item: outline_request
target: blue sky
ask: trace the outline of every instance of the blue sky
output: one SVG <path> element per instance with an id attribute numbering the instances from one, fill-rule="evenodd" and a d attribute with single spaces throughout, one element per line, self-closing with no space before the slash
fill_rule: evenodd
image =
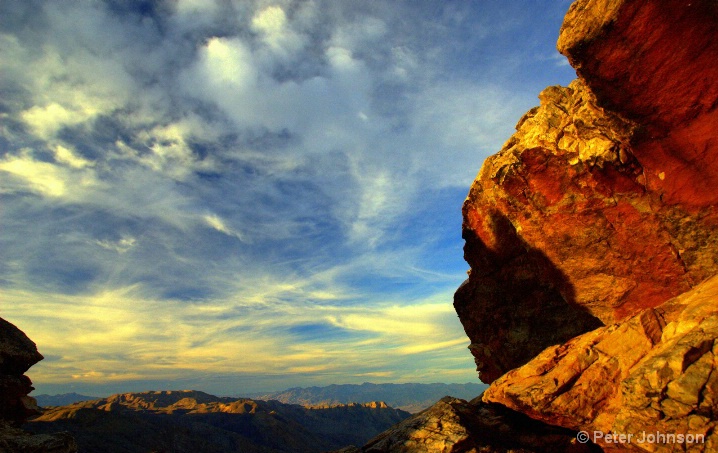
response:
<path id="1" fill-rule="evenodd" d="M 0 4 L 0 315 L 24 329 L 47 358 L 28 372 L 40 394 L 76 391 L 95 394 L 148 389 L 192 388 L 227 394 L 336 383 L 387 382 L 468 382 L 477 380 L 466 337 L 452 308 L 452 296 L 468 268 L 462 259 L 461 204 L 484 158 L 499 149 L 522 114 L 538 102 L 537 93 L 547 85 L 568 84 L 576 75 L 554 46 L 568 1 L 203 1 L 115 1 L 21 1 Z"/>

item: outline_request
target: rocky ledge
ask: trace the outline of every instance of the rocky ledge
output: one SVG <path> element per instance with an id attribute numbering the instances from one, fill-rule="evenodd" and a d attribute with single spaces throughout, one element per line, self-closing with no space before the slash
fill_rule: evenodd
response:
<path id="1" fill-rule="evenodd" d="M 589 432 L 632 434 L 637 441 L 645 433 L 668 433 L 682 436 L 688 447 L 696 447 L 700 451 L 718 451 L 718 435 L 715 431 L 718 420 L 718 299 L 718 277 L 714 277 L 690 291 L 655 308 L 649 308 L 620 323 L 597 329 L 577 337 L 564 344 L 548 348 L 524 366 L 509 372 L 495 381 L 483 394 L 483 401 L 498 403 L 545 422 Z M 598 438 L 598 442 L 611 447 L 604 439 Z"/>

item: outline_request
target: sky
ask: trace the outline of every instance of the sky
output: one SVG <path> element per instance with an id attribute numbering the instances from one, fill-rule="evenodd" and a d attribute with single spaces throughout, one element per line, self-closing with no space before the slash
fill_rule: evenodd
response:
<path id="1" fill-rule="evenodd" d="M 576 74 L 554 47 L 569 1 L 298 0 L 34 1 L 0 0 L 0 316 L 17 325 L 37 344 L 45 359 L 27 371 L 39 393 L 76 392 L 100 396 L 129 391 L 193 388 L 224 396 L 302 386 L 371 382 L 478 382 L 466 335 L 452 307 L 453 292 L 467 276 L 461 236 L 461 205 L 483 160 L 499 150 L 524 112 L 538 103 L 537 94 L 548 85 L 567 85 Z"/>

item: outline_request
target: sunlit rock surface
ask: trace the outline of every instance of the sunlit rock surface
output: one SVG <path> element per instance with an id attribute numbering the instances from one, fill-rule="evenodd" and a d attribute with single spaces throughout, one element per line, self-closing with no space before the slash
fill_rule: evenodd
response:
<path id="1" fill-rule="evenodd" d="M 488 383 L 531 359 L 544 349 L 605 324 L 615 323 L 682 293 L 718 272 L 718 141 L 716 130 L 718 123 L 718 7 L 715 1 L 578 1 L 571 5 L 558 44 L 581 76 L 568 87 L 549 87 L 540 94 L 541 105 L 528 112 L 518 123 L 517 130 L 498 153 L 485 161 L 463 206 L 465 258 L 471 267 L 469 279 L 457 291 L 454 304 L 469 338 L 481 379 Z"/>
<path id="2" fill-rule="evenodd" d="M 690 291 L 655 308 L 649 308 L 620 323 L 598 329 L 575 338 L 565 344 L 548 348 L 527 364 L 506 374 L 495 381 L 483 395 L 483 401 L 499 403 L 537 419 L 578 430 L 631 434 L 638 440 L 645 431 L 700 436 L 702 441 L 691 446 L 696 451 L 718 451 L 718 434 L 714 432 L 717 424 L 718 406 L 718 277 L 714 277 Z M 683 451 L 672 445 L 648 449 L 635 441 L 636 451 Z"/>

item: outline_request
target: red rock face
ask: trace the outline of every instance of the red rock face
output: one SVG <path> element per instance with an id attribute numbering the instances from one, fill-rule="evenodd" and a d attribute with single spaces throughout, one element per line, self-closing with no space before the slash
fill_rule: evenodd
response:
<path id="1" fill-rule="evenodd" d="M 601 105 L 641 125 L 641 130 L 633 139 L 633 151 L 644 169 L 649 190 L 662 195 L 662 201 L 667 204 L 680 204 L 693 211 L 718 203 L 718 141 L 718 85 L 715 80 L 718 73 L 718 5 L 715 1 L 661 0 L 647 2 L 610 0 L 616 11 L 596 15 L 597 9 L 584 1 L 575 2 L 567 14 L 558 43 L 559 50 L 566 55 L 581 77 L 597 96 Z M 587 36 L 582 34 L 588 23 L 604 25 Z"/>
<path id="2" fill-rule="evenodd" d="M 603 324 L 612 324 L 683 293 L 718 271 L 718 54 L 718 4 L 713 1 L 655 1 L 579 0 L 572 5 L 562 29 L 559 45 L 581 76 L 568 87 L 549 87 L 540 94 L 541 105 L 522 117 L 512 138 L 484 164 L 463 206 L 466 261 L 472 266 L 468 281 L 457 290 L 454 304 L 468 336 L 482 381 L 488 382 L 525 363 L 548 346 L 561 343 Z"/>

